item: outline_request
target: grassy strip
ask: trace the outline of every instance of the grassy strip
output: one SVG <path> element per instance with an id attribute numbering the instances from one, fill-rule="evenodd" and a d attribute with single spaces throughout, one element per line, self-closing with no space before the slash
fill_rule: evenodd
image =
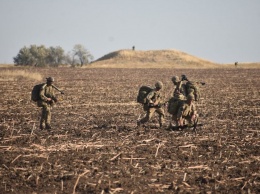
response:
<path id="1" fill-rule="evenodd" d="M 9 81 L 11 80 L 16 81 L 20 79 L 18 78 L 24 78 L 34 80 L 41 81 L 42 79 L 42 75 L 38 73 L 34 73 L 22 70 L 13 70 L 15 71 L 7 70 L 3 70 L 5 71 L 0 71 L 0 81 L 5 81 L 9 80 Z"/>

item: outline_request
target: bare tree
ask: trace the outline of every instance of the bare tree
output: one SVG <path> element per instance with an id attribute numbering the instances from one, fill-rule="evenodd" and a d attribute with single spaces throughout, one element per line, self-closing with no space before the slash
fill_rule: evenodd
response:
<path id="1" fill-rule="evenodd" d="M 84 65 L 89 63 L 91 59 L 92 60 L 93 60 L 93 56 L 91 54 L 83 45 L 79 44 L 78 44 L 74 46 L 73 52 L 74 56 L 75 56 L 79 59 L 80 63 L 81 68 Z"/>
<path id="2" fill-rule="evenodd" d="M 74 67 L 79 66 L 80 62 L 75 56 L 76 55 L 70 52 L 68 52 L 65 56 L 65 62 L 66 64 L 72 66 L 70 67 Z"/>

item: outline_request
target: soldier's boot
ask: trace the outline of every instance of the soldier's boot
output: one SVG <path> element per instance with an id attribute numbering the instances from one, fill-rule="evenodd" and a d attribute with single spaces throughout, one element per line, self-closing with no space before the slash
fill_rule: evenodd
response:
<path id="1" fill-rule="evenodd" d="M 51 125 L 50 124 L 46 124 L 46 128 L 47 130 L 51 130 Z"/>
<path id="2" fill-rule="evenodd" d="M 160 115 L 159 118 L 159 124 L 160 128 L 162 128 L 165 122 L 164 116 L 162 115 Z"/>
<path id="3" fill-rule="evenodd" d="M 173 126 L 171 122 L 170 122 L 167 128 L 167 130 L 171 130 Z"/>
<path id="4" fill-rule="evenodd" d="M 45 124 L 41 123 L 40 124 L 40 129 L 43 130 L 45 129 Z"/>
<path id="5" fill-rule="evenodd" d="M 40 123 L 40 129 L 43 130 L 45 129 L 45 120 L 41 118 Z"/>
<path id="6" fill-rule="evenodd" d="M 164 119 L 160 119 L 159 121 L 159 125 L 161 129 L 164 125 L 165 124 L 165 120 Z"/>

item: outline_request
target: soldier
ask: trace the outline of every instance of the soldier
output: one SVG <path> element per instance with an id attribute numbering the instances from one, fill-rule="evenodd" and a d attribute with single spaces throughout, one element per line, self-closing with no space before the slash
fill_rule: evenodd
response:
<path id="1" fill-rule="evenodd" d="M 193 102 L 195 99 L 194 95 L 190 94 L 187 96 L 187 100 L 183 102 L 181 106 L 179 108 L 176 116 L 175 119 L 177 126 L 191 125 L 195 123 L 196 119 L 198 119 L 198 115 L 196 109 L 196 108 Z M 189 123 L 186 123 L 187 122 Z"/>
<path id="2" fill-rule="evenodd" d="M 163 87 L 163 83 L 159 81 L 155 83 L 155 88 L 149 92 L 146 98 L 147 102 L 147 103 L 142 106 L 144 106 L 144 110 L 146 110 L 146 114 L 145 117 L 136 122 L 138 126 L 139 126 L 149 121 L 152 117 L 155 112 L 159 114 L 159 123 L 161 128 L 164 122 L 164 117 L 165 115 L 164 110 L 161 105 L 162 105 L 162 96 L 160 91 Z"/>
<path id="3" fill-rule="evenodd" d="M 40 95 L 40 100 L 37 101 L 37 103 L 38 107 L 42 107 L 42 113 L 40 123 L 40 129 L 45 129 L 50 130 L 51 128 L 51 124 L 50 126 L 51 120 L 51 110 L 53 105 L 57 102 L 57 98 L 55 97 L 53 84 L 54 80 L 54 78 L 53 77 L 50 77 L 46 78 L 46 84 L 45 84 L 41 87 L 39 97 Z"/>
<path id="4" fill-rule="evenodd" d="M 175 87 L 173 94 L 173 95 L 176 99 L 183 100 L 185 99 L 186 95 L 186 87 L 184 82 L 183 84 L 183 80 L 179 80 L 181 79 L 177 76 L 173 76 L 172 79 L 172 81 Z"/>
<path id="5" fill-rule="evenodd" d="M 184 84 L 182 80 L 180 80 L 178 76 L 173 76 L 172 79 L 172 81 L 175 87 L 173 93 L 173 98 L 172 96 L 168 102 L 167 110 L 169 114 L 171 114 L 173 122 L 174 120 L 175 122 L 178 109 L 179 107 L 183 100 L 184 101 L 186 98 L 186 93 L 185 82 Z M 170 121 L 169 126 L 169 128 L 172 128 L 172 121 Z"/>
<path id="6" fill-rule="evenodd" d="M 172 79 L 173 84 L 176 86 L 173 93 L 173 96 L 176 96 L 178 99 L 183 100 L 190 94 L 194 95 L 195 99 L 195 101 L 199 101 L 200 97 L 200 92 L 198 84 L 205 85 L 205 83 L 203 82 L 189 81 L 185 75 L 184 76 L 183 74 L 181 79 L 177 76 L 173 76 Z M 187 82 L 184 82 L 185 81 Z"/>

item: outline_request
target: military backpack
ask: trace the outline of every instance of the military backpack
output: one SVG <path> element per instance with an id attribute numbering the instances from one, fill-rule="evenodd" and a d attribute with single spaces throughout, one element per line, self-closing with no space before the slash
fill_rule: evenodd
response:
<path id="1" fill-rule="evenodd" d="M 40 100 L 40 92 L 41 88 L 46 86 L 46 83 L 41 83 L 43 84 L 38 84 L 33 87 L 31 94 L 31 100 L 35 102 L 38 102 L 36 101 Z"/>
<path id="2" fill-rule="evenodd" d="M 149 86 L 141 86 L 139 89 L 137 97 L 137 102 L 142 104 L 146 104 L 147 103 L 147 99 L 146 98 L 149 93 L 153 90 L 153 88 Z"/>
<path id="3" fill-rule="evenodd" d="M 167 110 L 169 114 L 170 113 L 172 115 L 176 115 L 178 111 L 178 110 L 183 102 L 185 101 L 181 99 L 177 99 L 176 97 L 172 97 L 168 102 Z"/>
<path id="4" fill-rule="evenodd" d="M 195 98 L 195 101 L 199 101 L 200 97 L 200 90 L 197 83 L 196 82 L 188 81 L 186 84 L 186 91 L 187 95 L 189 94 L 193 94 Z"/>

